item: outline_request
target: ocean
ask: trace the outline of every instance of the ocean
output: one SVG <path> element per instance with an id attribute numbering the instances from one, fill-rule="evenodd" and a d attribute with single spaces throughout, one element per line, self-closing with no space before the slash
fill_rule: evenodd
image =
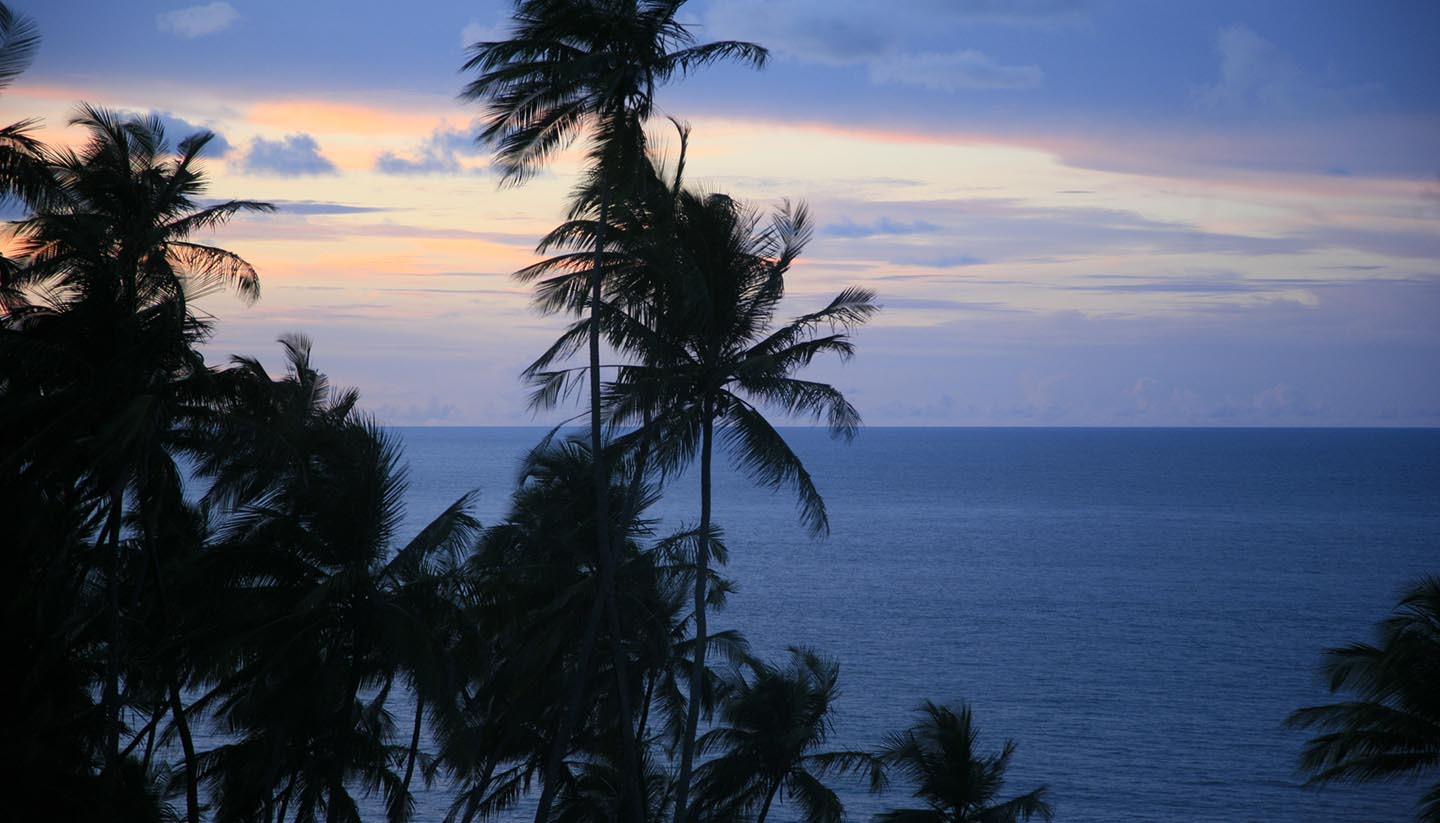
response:
<path id="1" fill-rule="evenodd" d="M 792 494 L 756 487 L 718 458 L 714 516 L 725 532 L 732 559 L 724 571 L 739 589 L 711 626 L 740 629 L 763 656 L 779 661 L 788 645 L 807 645 L 841 661 L 841 691 L 831 746 L 869 749 L 910 722 L 920 701 L 969 702 L 990 751 L 1012 738 L 1017 745 L 1004 797 L 1045 785 L 1060 821 L 1234 821 L 1357 823 L 1410 820 L 1421 788 L 1405 784 L 1305 788 L 1295 762 L 1306 734 L 1282 728 L 1288 712 L 1329 698 L 1315 671 L 1325 648 L 1370 638 L 1406 583 L 1423 573 L 1440 574 L 1440 430 L 1032 429 L 866 428 L 852 444 L 833 442 L 822 430 L 799 428 L 783 432 L 807 464 L 829 507 L 830 537 L 812 540 L 798 523 Z M 466 490 L 478 489 L 476 512 L 486 524 L 503 517 L 520 458 L 545 430 L 506 428 L 397 428 L 410 468 L 406 537 Z M 674 479 L 652 515 L 676 527 L 698 517 L 698 479 L 691 475 Z M 847 783 L 842 792 L 851 821 L 910 800 L 900 785 L 877 797 Z M 420 796 L 417 820 L 439 819 L 451 798 L 439 787 Z M 799 818 L 796 808 L 782 804 L 771 813 L 777 823 Z"/>

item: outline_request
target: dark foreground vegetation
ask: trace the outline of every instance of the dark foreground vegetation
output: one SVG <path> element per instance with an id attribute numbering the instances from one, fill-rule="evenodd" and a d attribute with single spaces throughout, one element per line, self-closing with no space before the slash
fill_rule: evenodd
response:
<path id="1" fill-rule="evenodd" d="M 529 800 L 537 823 L 755 821 L 777 817 L 837 823 L 846 817 L 833 780 L 848 774 L 898 798 L 885 823 L 951 823 L 1051 818 L 1044 787 L 1011 796 L 1002 787 L 1015 744 L 987 751 L 968 707 L 922 703 L 914 724 L 863 752 L 828 746 L 840 665 L 817 650 L 795 647 L 783 661 L 757 660 L 737 633 L 709 631 L 706 614 L 725 604 L 723 502 L 711 498 L 714 459 L 726 456 L 758 483 L 792 491 L 803 523 L 820 536 L 829 525 L 818 487 L 765 412 L 819 420 L 840 438 L 854 436 L 860 416 L 836 389 L 801 376 L 814 358 L 851 356 L 850 332 L 877 311 L 871 292 L 851 287 L 816 309 L 782 320 L 786 275 L 811 236 L 805 207 L 786 203 L 768 221 L 735 198 L 692 190 L 684 180 L 685 126 L 671 167 L 647 149 L 646 128 L 656 86 L 718 59 L 764 64 L 765 49 L 750 43 L 696 44 L 675 17 L 678 1 L 526 0 L 517 4 L 511 40 L 474 45 L 465 95 L 486 105 L 486 140 L 508 180 L 518 183 L 578 135 L 588 137 L 590 163 L 571 200 L 569 219 L 539 242 L 542 261 L 520 272 L 543 309 L 572 318 L 561 337 L 524 373 L 541 408 L 580 394 L 589 402 L 585 435 L 552 434 L 530 452 L 505 519 L 483 526 L 470 516 L 466 494 L 416 534 L 398 534 L 406 475 L 394 440 L 316 368 L 304 336 L 282 338 L 287 371 L 277 378 L 248 356 L 214 367 L 198 351 L 214 327 L 191 303 L 214 289 L 258 299 L 258 273 L 238 254 L 197 241 L 240 213 L 270 210 L 268 203 L 203 201 L 205 132 L 170 143 L 159 122 L 83 106 L 74 121 L 90 138 L 76 151 L 38 144 L 27 121 L 0 129 L 0 186 L 24 210 L 0 267 L 0 516 L 5 535 L 0 588 L 5 661 L 19 661 L 0 696 L 12 715 L 0 768 L 13 788 L 2 801 L 16 820 L 357 821 L 367 803 L 395 822 L 411 818 L 416 790 L 440 781 L 450 792 L 449 820 L 490 818 Z M 1292 722 L 1321 729 L 1304 761 L 1323 780 L 1424 773 L 1440 756 L 1436 669 L 1440 598 L 1432 581 L 1407 600 L 1381 646 L 1332 652 L 1333 688 L 1357 690 L 1361 701 L 1297 712 Z M 690 467 L 702 481 L 692 526 L 659 535 L 646 513 L 669 479 Z M 0 6 L 0 82 L 22 71 L 38 41 L 28 22 Z M 1440 819 L 1440 788 L 1426 797 L 1425 819 Z"/>

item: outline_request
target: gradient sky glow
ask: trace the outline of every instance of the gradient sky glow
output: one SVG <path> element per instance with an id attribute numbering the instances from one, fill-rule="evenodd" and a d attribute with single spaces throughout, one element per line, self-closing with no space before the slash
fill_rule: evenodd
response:
<path id="1" fill-rule="evenodd" d="M 815 370 L 845 390 L 871 425 L 1440 425 L 1440 5 L 1434 2 L 1017 0 L 693 0 L 681 13 L 701 39 L 746 38 L 771 48 L 775 60 L 762 72 L 719 67 L 664 89 L 661 109 L 693 124 L 688 179 L 768 209 L 785 197 L 808 201 L 820 230 L 790 279 L 791 310 L 809 311 L 848 283 L 875 287 L 886 310 L 859 335 L 856 360 Z M 209 162 L 214 195 L 275 201 L 278 215 L 237 219 L 216 241 L 257 264 L 264 296 L 253 308 L 210 297 L 204 307 L 220 318 L 209 360 L 246 352 L 278 365 L 277 335 L 301 330 L 315 339 L 316 361 L 336 382 L 360 386 L 368 407 L 390 424 L 527 424 L 564 415 L 531 416 L 517 372 L 558 333 L 562 320 L 537 316 L 509 273 L 533 261 L 534 241 L 561 220 L 578 159 L 572 152 L 524 187 L 501 189 L 473 140 L 479 107 L 458 102 L 464 42 L 504 36 L 508 2 L 202 1 L 13 0 L 45 36 L 35 65 L 0 98 L 0 123 L 39 115 L 52 142 L 82 137 L 64 125 L 78 100 L 168 117 L 174 139 L 203 126 L 223 137 Z"/>

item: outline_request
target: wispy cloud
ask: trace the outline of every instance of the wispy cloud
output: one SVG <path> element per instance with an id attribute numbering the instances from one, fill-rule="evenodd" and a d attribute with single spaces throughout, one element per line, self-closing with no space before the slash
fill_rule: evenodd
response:
<path id="1" fill-rule="evenodd" d="M 958 48 L 953 44 L 964 43 L 968 28 L 980 25 L 1057 26 L 1084 22 L 1088 4 L 1074 0 L 998 3 L 985 0 L 952 0 L 945 2 L 876 3 L 871 0 L 798 0 L 782 3 L 766 0 L 730 0 L 710 6 L 706 28 L 720 36 L 764 42 L 783 57 L 820 65 L 865 67 L 873 84 L 903 85 L 943 92 L 1036 89 L 1045 77 L 1039 65 L 1011 65 L 977 48 Z"/>
<path id="2" fill-rule="evenodd" d="M 259 137 L 252 138 L 249 148 L 242 161 L 242 167 L 246 172 L 258 174 L 301 175 L 325 175 L 338 173 L 337 167 L 327 158 L 322 155 L 318 144 L 312 136 L 304 133 L 295 133 L 278 140 L 271 140 Z"/>
<path id="3" fill-rule="evenodd" d="M 892 262 L 933 268 L 952 268 L 979 265 L 986 263 L 984 259 L 969 254 L 942 254 L 933 256 L 925 256 L 903 257 Z"/>
<path id="4" fill-rule="evenodd" d="M 870 223 L 857 223 L 848 218 L 826 225 L 821 229 L 824 234 L 848 238 L 862 238 L 880 235 L 905 235 L 935 233 L 941 229 L 939 225 L 923 220 L 907 221 L 896 221 L 886 217 L 882 217 Z"/>
<path id="5" fill-rule="evenodd" d="M 390 209 L 380 207 L 351 205 L 347 204 L 310 200 L 277 200 L 273 199 L 269 201 L 281 212 L 298 215 L 332 215 L 366 213 L 385 211 Z"/>
<path id="6" fill-rule="evenodd" d="M 171 33 L 182 38 L 191 39 L 219 32 L 227 28 L 240 18 L 239 12 L 227 2 L 214 2 L 207 4 L 183 8 L 156 15 L 156 24 L 159 31 Z"/>
<path id="7" fill-rule="evenodd" d="M 968 49 L 949 53 L 933 52 L 900 54 L 870 60 L 868 64 L 870 78 L 877 84 L 909 85 L 940 92 L 955 92 L 969 90 L 1021 90 L 1037 88 L 1043 83 L 1044 73 L 1037 65 L 1003 65 L 979 50 Z"/>

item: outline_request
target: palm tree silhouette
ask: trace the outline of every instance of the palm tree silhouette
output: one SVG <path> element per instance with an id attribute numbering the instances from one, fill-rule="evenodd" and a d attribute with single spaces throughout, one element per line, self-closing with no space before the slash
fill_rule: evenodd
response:
<path id="1" fill-rule="evenodd" d="M 876 815 L 876 823 L 1011 823 L 1036 816 L 1049 821 L 1054 813 L 1045 798 L 1047 790 L 1043 787 L 1005 801 L 998 800 L 1008 766 L 1016 747 L 1013 741 L 1007 740 L 998 755 L 983 755 L 978 750 L 978 733 L 969 707 L 962 704 L 958 711 L 926 701 L 919 709 L 920 719 L 906 731 L 891 735 L 878 755 L 889 769 L 897 770 L 913 784 L 915 797 L 925 802 L 926 807 L 895 809 Z"/>
<path id="2" fill-rule="evenodd" d="M 346 786 L 354 781 L 383 795 L 391 823 L 408 819 L 413 802 L 410 789 L 420 736 L 414 725 L 404 744 L 386 706 L 395 682 L 409 682 L 419 696 L 433 696 L 454 681 L 449 672 L 445 627 L 455 623 L 449 596 L 460 550 L 468 546 L 478 526 L 466 512 L 468 496 L 461 497 L 402 547 L 394 545 L 406 480 L 394 442 L 354 408 L 355 393 L 333 389 L 311 364 L 309 341 L 294 336 L 285 340 L 289 374 L 275 381 L 253 360 L 241 360 L 220 381 L 228 385 L 214 429 L 214 450 L 237 457 L 235 465 L 206 461 L 199 470 L 214 480 L 212 499 L 234 501 L 221 541 L 195 575 L 212 583 L 211 615 L 197 623 L 210 628 L 209 665 L 197 678 L 210 689 L 200 703 L 239 736 L 203 757 L 220 821 L 288 813 L 294 821 L 359 821 L 358 805 Z"/>
<path id="3" fill-rule="evenodd" d="M 43 167 L 43 146 L 35 140 L 31 132 L 37 121 L 29 119 L 0 127 L 0 204 L 13 197 L 24 203 L 33 203 L 42 200 L 46 189 Z M 29 17 L 14 12 L 5 3 L 0 3 L 0 89 L 7 87 L 29 66 L 38 50 L 40 39 L 38 28 Z M 5 308 L 5 285 L 8 272 L 14 264 L 0 254 L 0 311 Z"/>
<path id="4" fill-rule="evenodd" d="M 1424 577 L 1411 586 L 1390 617 L 1378 626 L 1378 644 L 1355 643 L 1327 651 L 1322 669 L 1332 693 L 1350 692 L 1352 700 L 1300 709 L 1288 717 L 1288 726 L 1321 731 L 1308 742 L 1301 757 L 1301 768 L 1312 774 L 1311 783 L 1362 782 L 1409 778 L 1418 780 L 1440 776 L 1440 577 Z M 1440 822 L 1440 782 L 1435 782 L 1421 798 L 1417 818 L 1428 823 Z"/>
<path id="5" fill-rule="evenodd" d="M 39 45 L 40 39 L 38 28 L 30 18 L 14 12 L 5 3 L 0 3 L 0 88 L 7 86 L 29 66 Z"/>
<path id="6" fill-rule="evenodd" d="M 480 72 L 462 91 L 462 98 L 488 101 L 489 109 L 479 140 L 495 145 L 496 159 L 506 180 L 520 183 L 587 126 L 594 129 L 591 181 L 599 184 L 598 223 L 589 292 L 591 317 L 600 311 L 604 237 L 611 202 L 625 191 L 627 178 L 643 165 L 643 124 L 652 111 L 657 87 L 700 66 L 724 59 L 739 59 L 762 66 L 768 54 L 755 44 L 727 41 L 699 45 L 676 15 L 685 0 L 518 0 L 509 40 L 473 44 L 463 70 Z M 602 558 L 602 596 L 613 601 L 614 558 L 610 557 L 608 515 L 603 489 L 608 476 L 601 444 L 601 403 L 599 331 L 589 337 L 591 451 L 595 459 L 596 539 Z M 622 707 L 626 781 L 631 787 L 632 817 L 639 820 L 639 765 L 627 709 Z M 536 817 L 538 823 L 546 821 L 563 752 L 560 738 L 551 754 Z M 579 682 L 573 688 L 562 731 L 568 731 L 579 718 Z M 590 648 L 599 625 L 587 628 Z M 576 207 L 584 211 L 586 197 Z"/>
<path id="7" fill-rule="evenodd" d="M 192 311 L 188 301 L 213 289 L 227 288 L 252 301 L 259 293 L 254 267 L 232 252 L 193 241 L 194 234 L 219 227 L 240 211 L 270 211 L 270 205 L 247 200 L 201 206 L 206 179 L 198 161 L 213 135 L 204 131 L 181 140 L 173 154 L 158 118 L 127 117 L 84 104 L 71 123 L 88 129 L 91 139 L 79 149 L 41 149 L 25 167 L 26 180 L 6 189 L 25 198 L 31 214 L 16 224 L 18 258 L 6 267 L 0 341 L 5 401 L 0 419 L 5 469 L 78 481 L 103 514 L 96 550 L 102 554 L 110 632 L 101 701 L 108 728 L 105 750 L 112 761 L 118 752 L 123 696 L 119 688 L 122 663 L 121 579 L 126 565 L 121 538 L 129 492 L 144 568 L 156 583 L 161 579 L 152 550 L 161 524 L 178 499 L 179 474 L 172 457 L 175 433 L 195 411 L 206 368 L 195 346 L 210 333 L 210 323 Z M 193 758 L 186 754 L 190 821 L 198 819 Z M 176 711 L 174 721 L 188 739 L 183 712 Z"/>
<path id="8" fill-rule="evenodd" d="M 759 409 L 770 404 L 790 414 L 823 418 L 835 436 L 853 437 L 860 415 L 834 387 L 793 376 L 816 357 L 831 354 L 847 360 L 854 352 L 847 331 L 863 323 L 877 310 L 871 290 L 846 288 L 824 308 L 771 328 L 785 290 L 785 276 L 811 236 L 806 208 L 786 204 L 764 230 L 753 212 L 726 195 L 698 193 L 682 188 L 678 174 L 673 185 L 658 184 L 664 173 L 652 168 L 649 204 L 627 204 L 626 218 L 610 244 L 616 280 L 624 283 L 596 321 L 580 319 L 526 371 L 538 386 L 532 398 L 541 405 L 556 402 L 573 382 L 576 370 L 551 368 L 586 336 L 603 327 L 612 346 L 639 361 L 620 367 L 607 399 L 611 423 L 640 425 L 616 444 L 625 448 L 644 447 L 659 470 L 671 474 L 699 457 L 701 487 L 700 540 L 694 591 L 696 642 L 692 682 L 703 681 L 707 627 L 705 610 L 712 518 L 712 462 L 717 439 L 743 470 L 760 483 L 796 490 L 803 522 L 817 536 L 829 529 L 824 503 L 802 462 Z M 540 279 L 541 298 L 559 303 L 574 299 L 578 271 L 574 254 L 558 254 L 521 272 L 526 279 Z M 688 792 L 700 706 L 692 702 L 681 747 L 676 812 L 681 821 Z M 583 225 L 566 224 L 546 242 L 574 242 L 589 230 Z"/>
<path id="9" fill-rule="evenodd" d="M 839 823 L 844 817 L 843 804 L 833 790 L 823 784 L 821 777 L 855 771 L 868 772 L 872 787 L 878 788 L 884 781 L 882 764 L 875 756 L 863 751 L 821 751 L 831 732 L 833 703 L 838 694 L 838 663 L 805 648 L 791 647 L 789 665 L 785 669 L 754 663 L 752 677 L 736 676 L 720 704 L 718 724 L 699 740 L 700 752 L 715 755 L 697 770 L 696 803 L 690 819 L 709 821 L 753 820 L 764 823 L 777 796 L 798 802 L 803 823 Z"/>
<path id="10" fill-rule="evenodd" d="M 476 629 L 476 647 L 466 652 L 471 674 L 463 707 L 441 732 L 444 759 L 463 787 L 450 813 L 455 820 L 491 815 L 512 804 L 544 764 L 563 720 L 566 693 L 575 680 L 584 683 L 581 721 L 568 732 L 564 750 L 570 756 L 554 779 L 559 786 L 572 786 L 576 769 L 595 776 L 610 768 L 624 776 L 618 755 L 620 688 L 639 701 L 654 669 L 668 664 L 678 602 L 673 570 L 659 564 L 656 552 L 642 550 L 641 540 L 650 532 L 643 512 L 655 498 L 655 490 L 626 476 L 627 465 L 612 462 L 608 508 L 622 516 L 613 523 L 620 562 L 616 572 L 617 598 L 628 633 L 623 637 L 606 626 L 597 641 L 609 655 L 582 656 L 581 637 L 603 599 L 598 595 L 600 562 L 593 539 L 593 463 L 587 443 L 578 438 L 544 442 L 528 454 L 507 519 L 487 530 L 467 564 L 468 620 Z M 623 680 L 603 661 L 624 658 L 628 677 Z M 615 783 L 617 810 L 624 781 Z M 584 792 L 593 802 L 597 788 Z"/>

